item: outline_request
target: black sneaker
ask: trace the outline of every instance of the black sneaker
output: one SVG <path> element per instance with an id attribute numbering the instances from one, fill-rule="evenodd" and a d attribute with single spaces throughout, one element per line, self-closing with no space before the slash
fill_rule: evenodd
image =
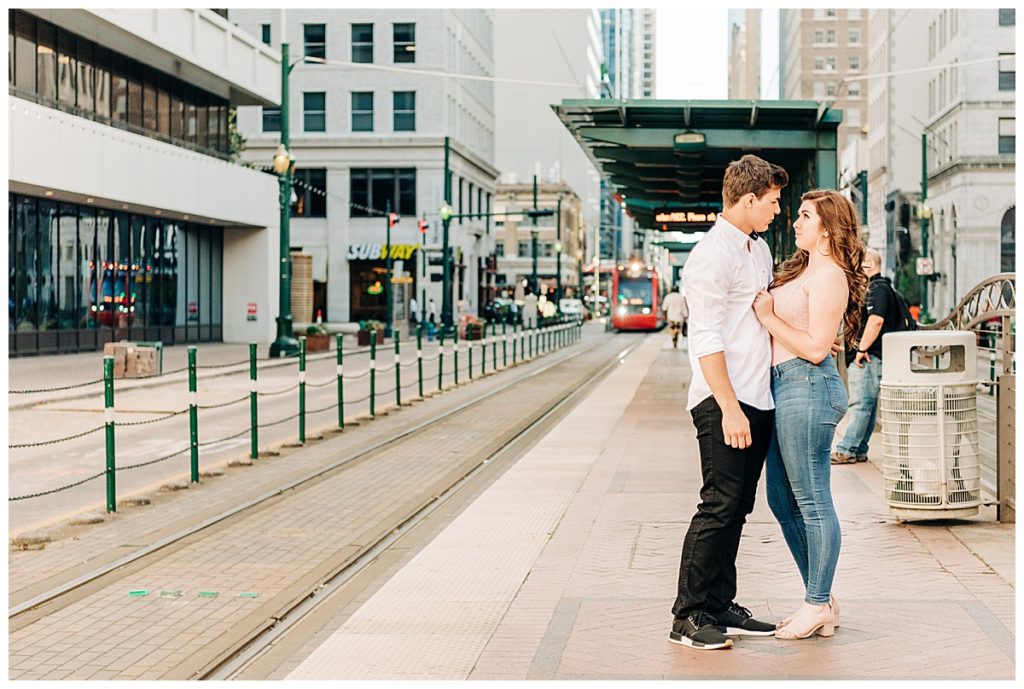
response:
<path id="1" fill-rule="evenodd" d="M 761 636 L 774 635 L 777 627 L 773 624 L 759 621 L 753 618 L 749 610 L 733 602 L 727 610 L 714 615 L 718 624 L 724 626 L 726 635 Z"/>
<path id="2" fill-rule="evenodd" d="M 690 613 L 685 619 L 675 619 L 669 637 L 669 641 L 700 650 L 712 650 L 733 647 L 733 641 L 725 636 L 721 628 L 717 626 L 717 622 L 715 618 L 701 611 Z"/>

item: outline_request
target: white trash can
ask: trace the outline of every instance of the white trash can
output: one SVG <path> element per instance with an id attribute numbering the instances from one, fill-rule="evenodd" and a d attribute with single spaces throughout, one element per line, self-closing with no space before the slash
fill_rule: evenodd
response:
<path id="1" fill-rule="evenodd" d="M 894 515 L 901 520 L 959 518 L 976 515 L 981 504 L 980 458 L 977 417 L 977 359 L 975 334 L 965 331 L 908 331 L 883 335 L 882 375 L 878 409 L 882 427 L 885 497 Z M 915 350 L 943 351 L 936 368 L 926 368 L 914 362 Z"/>

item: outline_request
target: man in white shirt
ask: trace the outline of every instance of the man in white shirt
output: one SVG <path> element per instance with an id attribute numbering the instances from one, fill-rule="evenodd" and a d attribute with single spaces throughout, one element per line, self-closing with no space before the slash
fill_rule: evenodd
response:
<path id="1" fill-rule="evenodd" d="M 688 316 L 688 312 L 685 299 L 679 291 L 679 285 L 677 284 L 674 290 L 667 294 L 662 304 L 662 309 L 665 313 L 672 337 L 673 348 L 677 348 L 679 335 Z"/>
<path id="2" fill-rule="evenodd" d="M 733 601 L 737 591 L 735 562 L 743 526 L 754 505 L 757 483 L 762 471 L 773 428 L 774 406 L 770 390 L 771 347 L 769 334 L 759 323 L 752 308 L 754 298 L 772 279 L 772 257 L 766 242 L 758 237 L 781 211 L 779 204 L 781 189 L 788 184 L 788 174 L 780 167 L 750 154 L 728 165 L 723 180 L 723 210 L 713 227 L 691 252 L 683 270 L 682 283 L 689 312 L 689 358 L 693 371 L 687 406 L 697 430 L 703 480 L 700 505 L 691 521 L 682 549 L 677 598 L 672 609 L 674 617 L 670 641 L 702 650 L 732 647 L 731 635 L 773 635 L 776 625 L 755 620 L 749 611 Z"/>

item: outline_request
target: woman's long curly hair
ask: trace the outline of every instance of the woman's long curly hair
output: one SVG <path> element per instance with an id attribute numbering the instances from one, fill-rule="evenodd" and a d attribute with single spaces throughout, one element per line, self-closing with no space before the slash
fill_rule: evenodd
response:
<path id="1" fill-rule="evenodd" d="M 836 191 L 827 189 L 815 189 L 804 193 L 800 200 L 813 203 L 820 219 L 823 230 L 828 233 L 828 250 L 833 260 L 846 274 L 849 291 L 848 303 L 843 318 L 843 331 L 848 346 L 856 349 L 861 316 L 861 311 L 867 290 L 868 280 L 861 269 L 865 249 L 858 237 L 859 225 L 854 204 Z M 771 287 L 777 287 L 791 281 L 803 273 L 809 262 L 809 253 L 797 247 L 797 251 L 781 264 L 775 274 Z"/>

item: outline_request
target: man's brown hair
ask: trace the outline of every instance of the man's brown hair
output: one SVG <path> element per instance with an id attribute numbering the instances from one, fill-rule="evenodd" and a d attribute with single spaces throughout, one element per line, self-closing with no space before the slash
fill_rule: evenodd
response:
<path id="1" fill-rule="evenodd" d="M 753 155 L 743 155 L 739 160 L 731 162 L 726 169 L 723 182 L 723 208 L 728 208 L 734 205 L 746 194 L 753 193 L 759 199 L 770 190 L 774 188 L 782 189 L 789 183 L 789 176 L 783 168 Z"/>

